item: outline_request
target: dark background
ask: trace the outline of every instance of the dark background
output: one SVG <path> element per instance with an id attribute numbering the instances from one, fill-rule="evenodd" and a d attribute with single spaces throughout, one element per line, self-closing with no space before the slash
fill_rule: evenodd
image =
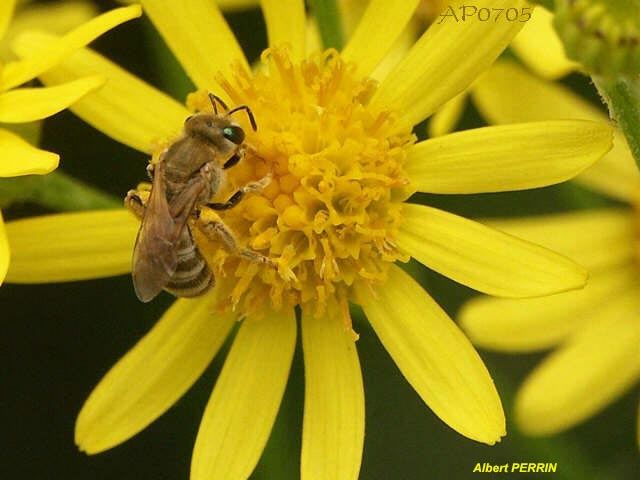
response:
<path id="1" fill-rule="evenodd" d="M 122 276 L 109 279 L 49 285 L 22 286 L 8 284 L 0 287 L 0 423 L 1 427 L 0 478 L 44 479 L 187 479 L 192 447 L 202 413 L 227 349 L 223 349 L 209 369 L 188 393 L 160 419 L 131 440 L 107 452 L 91 457 L 79 452 L 72 441 L 75 418 L 87 395 L 107 370 L 152 326 L 172 300 L 167 294 L 150 304 L 142 304 L 134 296 L 129 276 Z M 476 462 L 558 462 L 557 479 L 640 479 L 640 465 L 636 443 L 637 389 L 620 399 L 595 418 L 563 434 L 545 439 L 524 438 L 512 424 L 508 424 L 508 435 L 498 446 L 488 447 L 463 438 L 437 419 L 408 385 L 365 321 L 356 321 L 366 394 L 366 437 L 361 479 L 379 479 L 478 478 L 471 473 Z M 41 146 L 62 154 L 61 170 L 119 197 L 144 177 L 145 156 L 104 136 L 67 111 L 45 121 Z M 148 22 L 143 19 L 126 23 L 96 41 L 92 46 L 134 73 L 182 100 L 190 85 Z M 565 185 L 526 192 L 469 196 L 419 196 L 420 201 L 468 216 L 518 215 L 581 208 L 605 201 L 574 185 Z M 303 394 L 302 358 L 299 345 L 288 387 L 272 437 L 253 479 L 294 479 L 298 477 Z M 499 355 L 480 351 L 499 388 L 508 417 L 515 388 L 543 355 Z M 452 316 L 472 292 L 414 263 L 411 271 Z M 259 9 L 226 15 L 252 60 L 266 44 L 265 28 Z M 16 205 L 4 212 L 7 220 L 46 212 L 40 206 Z M 586 78 L 575 75 L 564 81 L 592 99 L 596 98 Z M 471 104 L 467 109 L 461 129 L 484 125 Z M 111 2 L 96 2 L 101 11 L 118 5 Z M 424 125 L 415 130 L 423 137 Z"/>

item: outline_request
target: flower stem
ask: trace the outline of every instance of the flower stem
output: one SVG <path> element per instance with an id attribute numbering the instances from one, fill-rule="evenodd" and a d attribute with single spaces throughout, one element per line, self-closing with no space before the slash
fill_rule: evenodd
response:
<path id="1" fill-rule="evenodd" d="M 340 13 L 335 0 L 310 0 L 311 7 L 317 21 L 323 45 L 326 48 L 334 48 L 338 50 L 342 50 L 344 38 L 342 28 Z"/>
<path id="2" fill-rule="evenodd" d="M 640 79 L 635 77 L 619 76 L 616 78 L 609 78 L 593 76 L 594 82 L 600 93 L 608 105 L 611 117 L 617 122 L 623 131 L 630 149 L 640 169 Z"/>
<path id="3" fill-rule="evenodd" d="M 53 210 L 62 211 L 104 209 L 122 207 L 122 201 L 59 171 L 44 175 L 33 175 L 0 179 L 0 207 L 4 208 L 11 204 L 28 202 L 35 203 Z"/>

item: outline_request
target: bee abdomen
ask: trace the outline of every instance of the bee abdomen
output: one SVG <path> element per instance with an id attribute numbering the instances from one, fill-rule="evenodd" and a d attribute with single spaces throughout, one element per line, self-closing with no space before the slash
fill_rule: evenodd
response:
<path id="1" fill-rule="evenodd" d="M 215 279 L 205 260 L 198 250 L 187 228 L 185 229 L 177 250 L 178 262 L 176 270 L 165 288 L 168 292 L 178 297 L 195 297 L 204 293 L 215 284 Z"/>

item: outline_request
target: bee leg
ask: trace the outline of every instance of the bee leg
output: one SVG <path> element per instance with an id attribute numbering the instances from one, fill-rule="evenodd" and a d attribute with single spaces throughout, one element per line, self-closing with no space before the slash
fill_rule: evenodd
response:
<path id="1" fill-rule="evenodd" d="M 222 168 L 226 170 L 234 166 L 242 160 L 249 151 L 252 157 L 256 157 L 260 159 L 264 162 L 264 158 L 260 156 L 255 148 L 250 144 L 244 143 L 233 156 L 224 163 Z"/>
<path id="2" fill-rule="evenodd" d="M 150 180 L 153 180 L 154 172 L 155 168 L 153 162 L 152 164 L 151 162 L 147 164 L 146 169 L 147 174 Z"/>
<path id="3" fill-rule="evenodd" d="M 146 207 L 146 201 L 142 199 L 140 195 L 137 190 L 129 190 L 124 200 L 125 207 L 129 209 L 135 216 L 142 220 Z"/>
<path id="4" fill-rule="evenodd" d="M 151 181 L 153 181 L 155 172 L 156 170 L 156 166 L 158 166 L 162 163 L 164 162 L 165 157 L 168 150 L 168 148 L 165 148 L 160 154 L 157 162 L 153 162 L 153 159 L 150 159 L 146 167 L 146 171 L 147 175 Z"/>
<path id="5" fill-rule="evenodd" d="M 210 221 L 205 221 L 200 218 L 198 220 L 200 229 L 210 238 L 215 239 L 219 239 L 224 245 L 227 250 L 232 253 L 248 260 L 254 263 L 274 265 L 273 263 L 269 258 L 264 256 L 259 253 L 247 248 L 240 247 L 237 242 L 232 232 L 223 222 L 218 220 Z"/>
<path id="6" fill-rule="evenodd" d="M 271 183 L 271 176 L 270 174 L 257 181 L 251 182 L 247 184 L 237 191 L 224 203 L 210 203 L 206 205 L 213 210 L 226 210 L 231 208 L 238 204 L 245 194 L 258 192 L 262 190 Z"/>
<path id="7" fill-rule="evenodd" d="M 242 159 L 244 155 L 242 151 L 238 151 L 238 152 L 234 154 L 231 158 L 224 163 L 223 168 L 225 170 L 234 166 Z"/>

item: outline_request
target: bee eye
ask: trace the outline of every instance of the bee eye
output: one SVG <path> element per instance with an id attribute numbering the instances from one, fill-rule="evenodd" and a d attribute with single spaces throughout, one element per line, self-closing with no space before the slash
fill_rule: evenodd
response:
<path id="1" fill-rule="evenodd" d="M 244 141 L 245 137 L 244 131 L 241 127 L 235 126 L 229 126 L 222 129 L 223 136 L 228 140 L 232 142 L 237 145 L 239 145 Z"/>

